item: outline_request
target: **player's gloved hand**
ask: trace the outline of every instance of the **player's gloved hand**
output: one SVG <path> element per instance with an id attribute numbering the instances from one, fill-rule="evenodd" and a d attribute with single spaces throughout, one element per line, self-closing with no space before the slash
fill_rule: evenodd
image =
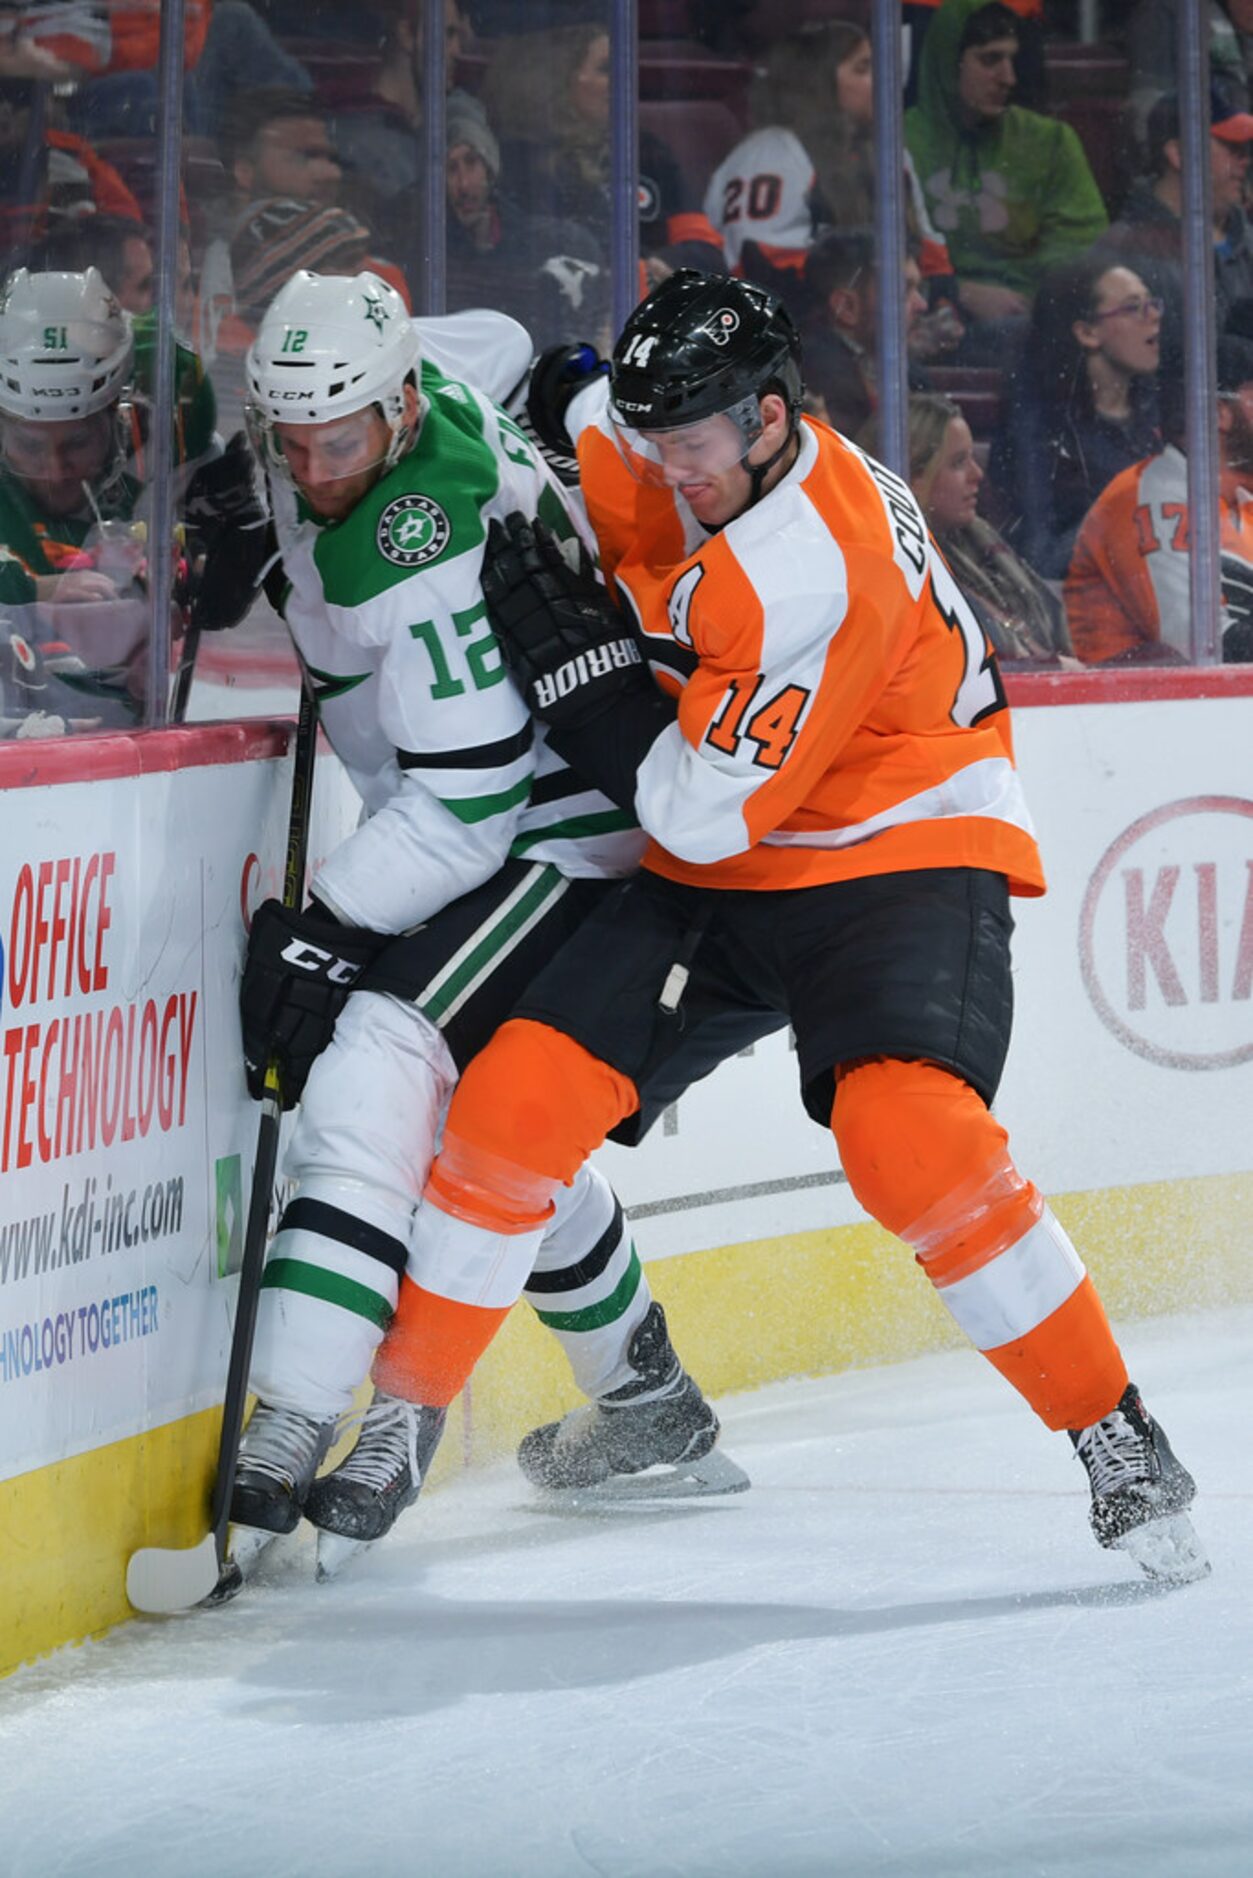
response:
<path id="1" fill-rule="evenodd" d="M 580 558 L 576 570 L 549 529 L 514 510 L 503 525 L 494 520 L 490 525 L 481 588 L 505 661 L 534 714 L 555 728 L 575 728 L 601 715 L 628 690 L 653 690 L 632 632 L 597 579 L 585 550 L 576 542 Z"/>
<path id="2" fill-rule="evenodd" d="M 253 918 L 240 989 L 240 1005 L 245 1067 L 249 1092 L 255 1100 L 263 1096 L 266 1068 L 272 1057 L 278 1060 L 283 1108 L 290 1108 L 298 1101 L 313 1062 L 330 1041 L 337 1018 L 357 978 L 388 941 L 389 935 L 343 925 L 315 901 L 302 913 L 270 898 L 258 908 Z"/>
<path id="3" fill-rule="evenodd" d="M 556 345 L 540 353 L 532 367 L 526 401 L 526 413 L 535 435 L 548 450 L 570 453 L 575 448 L 566 426 L 566 414 L 572 399 L 594 379 L 609 374 L 610 366 L 590 343 Z"/>
<path id="4" fill-rule="evenodd" d="M 1242 557 L 1229 551 L 1222 551 L 1220 558 L 1220 573 L 1224 620 L 1222 639 L 1222 657 L 1224 662 L 1253 662 L 1253 565 Z"/>
<path id="5" fill-rule="evenodd" d="M 255 481 L 253 456 L 245 433 L 241 430 L 234 434 L 219 455 L 201 464 L 188 485 L 180 517 L 189 527 L 203 535 L 227 527 L 234 529 L 264 527 L 267 519 Z"/>
<path id="6" fill-rule="evenodd" d="M 221 455 L 201 465 L 190 481 L 180 515 L 190 535 L 189 601 L 191 623 L 205 630 L 218 630 L 235 624 L 255 598 L 261 575 L 274 550 L 269 519 L 255 484 L 253 456 L 243 430 L 233 435 Z"/>

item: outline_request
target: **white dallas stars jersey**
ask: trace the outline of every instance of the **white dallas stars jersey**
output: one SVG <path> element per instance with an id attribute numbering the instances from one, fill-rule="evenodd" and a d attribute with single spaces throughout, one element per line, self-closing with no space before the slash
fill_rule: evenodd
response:
<path id="1" fill-rule="evenodd" d="M 335 912 L 356 925 L 403 932 L 492 876 L 510 854 L 552 863 L 569 876 L 625 874 L 635 866 L 644 844 L 631 818 L 582 782 L 549 750 L 507 674 L 486 617 L 479 576 L 489 521 L 519 509 L 568 539 L 577 526 L 570 504 L 525 437 L 483 394 L 423 363 L 423 418 L 416 445 L 339 524 L 318 524 L 285 484 L 272 491 L 286 586 L 281 608 L 316 694 L 321 722 L 366 805 L 364 821 L 319 870 L 315 891 Z"/>

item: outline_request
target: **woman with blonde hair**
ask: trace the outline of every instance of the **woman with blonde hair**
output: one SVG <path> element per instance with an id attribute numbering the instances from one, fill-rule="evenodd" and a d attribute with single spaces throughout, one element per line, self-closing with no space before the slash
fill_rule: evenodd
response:
<path id="1" fill-rule="evenodd" d="M 1004 661 L 1058 664 L 1077 669 L 1062 604 L 1043 580 L 1014 551 L 995 528 L 977 514 L 978 492 L 983 479 L 968 425 L 956 403 L 937 393 L 911 395 L 908 415 L 909 481 L 936 541 L 999 657 Z"/>

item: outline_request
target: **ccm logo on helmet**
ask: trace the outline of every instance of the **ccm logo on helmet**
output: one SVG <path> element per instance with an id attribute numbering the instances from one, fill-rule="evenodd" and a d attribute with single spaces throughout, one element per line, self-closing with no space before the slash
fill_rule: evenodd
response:
<path id="1" fill-rule="evenodd" d="M 733 308 L 725 307 L 715 312 L 710 318 L 694 330 L 708 337 L 718 346 L 724 346 L 733 334 L 739 329 L 741 322 L 739 314 Z"/>

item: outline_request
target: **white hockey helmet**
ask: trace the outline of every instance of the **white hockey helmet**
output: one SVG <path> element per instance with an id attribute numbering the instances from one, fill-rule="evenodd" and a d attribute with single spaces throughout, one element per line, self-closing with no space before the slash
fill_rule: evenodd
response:
<path id="1" fill-rule="evenodd" d="M 134 346 L 130 319 L 94 265 L 83 272 L 33 273 L 21 267 L 9 278 L 0 297 L 0 413 L 27 421 L 42 422 L 78 419 L 118 404 L 132 378 Z"/>
<path id="2" fill-rule="evenodd" d="M 406 413 L 404 389 L 408 381 L 417 385 L 420 362 L 419 334 L 398 292 L 369 270 L 351 277 L 323 276 L 303 269 L 288 280 L 268 307 L 247 357 L 248 421 L 256 450 L 270 466 L 288 474 L 273 426 L 321 424 L 377 406 L 392 434 L 382 464 L 388 470 L 410 444 L 415 429 Z"/>

